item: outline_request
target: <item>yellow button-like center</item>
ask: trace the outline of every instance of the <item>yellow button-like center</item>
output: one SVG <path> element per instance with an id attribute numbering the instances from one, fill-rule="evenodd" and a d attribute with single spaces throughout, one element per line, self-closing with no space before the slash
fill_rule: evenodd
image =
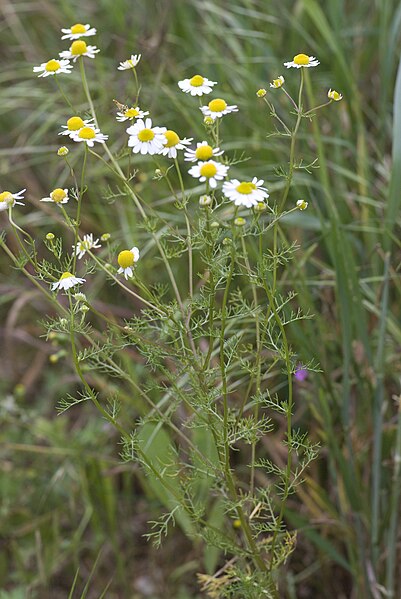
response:
<path id="1" fill-rule="evenodd" d="M 63 189 L 59 188 L 56 188 L 56 189 L 52 191 L 50 195 L 52 199 L 55 203 L 59 203 L 65 198 L 67 194 L 66 193 Z"/>
<path id="2" fill-rule="evenodd" d="M 281 87 L 283 84 L 283 80 L 279 78 L 278 79 L 274 79 L 273 82 L 274 86 L 277 88 Z"/>
<path id="3" fill-rule="evenodd" d="M 194 75 L 189 81 L 190 85 L 194 87 L 198 87 L 202 86 L 204 82 L 204 78 L 203 77 L 199 75 Z"/>
<path id="4" fill-rule="evenodd" d="M 0 202 L 5 202 L 9 203 L 14 200 L 13 199 L 11 192 L 7 191 L 3 191 L 5 192 L 0 193 Z"/>
<path id="5" fill-rule="evenodd" d="M 54 59 L 52 59 L 46 63 L 45 70 L 49 72 L 54 72 L 60 69 L 61 65 L 59 64 L 61 63 Z"/>
<path id="6" fill-rule="evenodd" d="M 134 264 L 134 256 L 132 252 L 128 250 L 124 250 L 119 253 L 118 258 L 118 263 L 120 267 L 124 269 L 130 267 Z"/>
<path id="7" fill-rule="evenodd" d="M 88 127 L 84 127 L 79 131 L 78 136 L 82 139 L 91 139 L 95 138 L 96 135 L 94 130 L 92 128 Z"/>
<path id="8" fill-rule="evenodd" d="M 124 112 L 124 116 L 128 118 L 133 118 L 139 115 L 139 111 L 135 108 L 130 108 Z"/>
<path id="9" fill-rule="evenodd" d="M 200 169 L 200 173 L 202 177 L 203 176 L 207 178 L 212 178 L 217 172 L 217 168 L 214 164 L 210 163 L 205 163 L 207 164 L 202 165 Z"/>
<path id="10" fill-rule="evenodd" d="M 172 130 L 167 130 L 164 134 L 167 139 L 167 143 L 164 144 L 164 147 L 168 147 L 168 148 L 176 146 L 180 141 L 180 139 L 176 132 Z"/>
<path id="11" fill-rule="evenodd" d="M 78 40 L 73 42 L 70 48 L 70 51 L 72 54 L 77 56 L 85 54 L 87 51 L 87 46 L 85 42 L 81 40 Z"/>
<path id="12" fill-rule="evenodd" d="M 211 101 L 210 101 L 208 105 L 209 109 L 213 112 L 220 112 L 224 111 L 227 107 L 227 103 L 222 99 L 215 99 Z"/>
<path id="13" fill-rule="evenodd" d="M 253 190 L 257 189 L 256 185 L 254 183 L 250 182 L 242 182 L 236 187 L 236 191 L 242 194 L 246 195 L 251 194 Z"/>
<path id="14" fill-rule="evenodd" d="M 76 131 L 80 129 L 85 126 L 85 124 L 83 120 L 79 117 L 77 116 L 73 116 L 75 117 L 72 117 L 67 120 L 67 124 L 68 130 L 72 131 Z"/>
<path id="15" fill-rule="evenodd" d="M 138 134 L 138 139 L 142 142 L 147 142 L 153 140 L 155 136 L 155 134 L 152 130 L 148 128 L 143 128 Z"/>
<path id="16" fill-rule="evenodd" d="M 211 146 L 207 145 L 201 145 L 196 149 L 195 153 L 195 157 L 199 160 L 204 161 L 210 159 L 213 155 L 213 150 Z"/>
<path id="17" fill-rule="evenodd" d="M 308 56 L 304 54 L 299 54 L 295 56 L 294 57 L 293 62 L 298 65 L 308 65 L 310 61 L 309 56 Z"/>
<path id="18" fill-rule="evenodd" d="M 74 34 L 81 34 L 86 32 L 86 27 L 82 24 L 76 24 L 71 27 L 71 33 Z"/>
<path id="19" fill-rule="evenodd" d="M 67 271 L 65 272 L 64 272 L 60 278 L 60 280 L 66 279 L 67 278 L 71 278 L 75 276 L 71 273 Z"/>

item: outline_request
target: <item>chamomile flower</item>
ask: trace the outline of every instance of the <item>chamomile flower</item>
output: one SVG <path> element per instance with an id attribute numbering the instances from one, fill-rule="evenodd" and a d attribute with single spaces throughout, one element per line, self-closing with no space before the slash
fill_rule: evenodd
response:
<path id="1" fill-rule="evenodd" d="M 233 201 L 236 206 L 244 206 L 248 208 L 255 206 L 260 202 L 269 197 L 267 189 L 263 187 L 264 180 L 259 180 L 255 176 L 251 182 L 241 181 L 234 179 L 228 181 L 223 184 L 223 192 L 226 197 L 232 201 Z"/>
<path id="2" fill-rule="evenodd" d="M 101 50 L 95 46 L 87 45 L 85 41 L 81 40 L 75 40 L 70 46 L 69 50 L 58 53 L 61 58 L 69 59 L 75 62 L 79 57 L 84 56 L 91 58 L 95 58 L 95 54 Z"/>
<path id="3" fill-rule="evenodd" d="M 25 206 L 25 204 L 17 200 L 24 199 L 23 193 L 27 190 L 25 188 L 17 193 L 12 194 L 11 192 L 7 191 L 0 192 L 0 211 L 6 210 L 10 207 L 13 207 L 17 204 Z"/>
<path id="4" fill-rule="evenodd" d="M 125 109 L 127 110 L 117 112 L 116 121 L 123 122 L 127 120 L 142 119 L 146 116 L 149 115 L 149 111 L 143 111 L 138 107 L 132 107 Z"/>
<path id="5" fill-rule="evenodd" d="M 217 182 L 224 179 L 227 175 L 228 169 L 229 171 L 229 166 L 218 163 L 213 160 L 210 160 L 205 162 L 201 161 L 196 165 L 189 169 L 189 174 L 195 178 L 198 178 L 200 182 L 208 182 L 209 186 L 214 189 L 217 185 Z"/>
<path id="6" fill-rule="evenodd" d="M 310 68 L 308 67 L 315 67 L 321 63 L 313 56 L 309 56 L 301 53 L 293 57 L 293 61 L 287 62 L 283 64 L 288 68 L 292 67 L 298 69 L 304 67 Z"/>
<path id="7" fill-rule="evenodd" d="M 82 37 L 92 36 L 96 34 L 96 28 L 91 28 L 89 24 L 84 25 L 80 23 L 74 25 L 69 29 L 60 29 L 65 34 L 61 38 L 62 40 L 67 39 L 74 41 Z"/>
<path id="8" fill-rule="evenodd" d="M 87 251 L 96 248 L 100 248 L 101 244 L 99 243 L 99 239 L 93 240 L 93 234 L 85 234 L 82 240 L 77 243 L 77 244 L 72 246 L 75 251 L 75 255 L 80 259 L 84 256 Z"/>
<path id="9" fill-rule="evenodd" d="M 308 202 L 302 199 L 301 199 L 296 202 L 296 206 L 301 210 L 306 210 L 308 206 Z"/>
<path id="10" fill-rule="evenodd" d="M 139 259 L 139 251 L 137 247 L 134 247 L 130 250 L 124 250 L 119 253 L 117 260 L 120 267 L 118 271 L 117 270 L 118 274 L 123 274 L 125 278 L 132 277 L 133 273 L 133 268 L 135 264 Z"/>
<path id="11" fill-rule="evenodd" d="M 56 188 L 51 192 L 49 197 L 45 197 L 40 200 L 40 201 L 47 202 L 52 202 L 56 204 L 64 204 L 68 202 L 69 201 L 68 190 L 67 188 L 64 189 L 60 188 Z"/>
<path id="12" fill-rule="evenodd" d="M 220 156 L 225 152 L 219 148 L 213 148 L 209 145 L 207 141 L 197 142 L 197 146 L 195 150 L 191 149 L 187 149 L 184 155 L 184 160 L 194 162 L 201 161 L 206 161 L 215 157 Z"/>
<path id="13" fill-rule="evenodd" d="M 217 98 L 209 102 L 210 103 L 206 106 L 199 107 L 204 115 L 209 117 L 214 120 L 232 112 L 237 112 L 239 108 L 235 105 L 228 106 L 224 99 Z"/>
<path id="14" fill-rule="evenodd" d="M 205 94 L 209 94 L 212 90 L 212 87 L 218 83 L 213 81 L 212 81 L 200 75 L 194 75 L 192 78 L 183 80 L 178 82 L 178 85 L 183 92 L 188 93 L 193 96 L 201 96 Z"/>
<path id="15" fill-rule="evenodd" d="M 54 59 L 49 60 L 49 61 L 38 66 L 33 67 L 33 72 L 40 73 L 37 77 L 44 77 L 58 75 L 63 73 L 66 74 L 70 74 L 73 66 L 68 59 L 62 59 L 60 60 Z"/>
<path id="16" fill-rule="evenodd" d="M 334 101 L 339 101 L 343 98 L 342 94 L 338 92 L 335 90 L 329 89 L 328 93 L 327 94 L 328 98 Z"/>
<path id="17" fill-rule="evenodd" d="M 80 129 L 70 136 L 73 141 L 78 142 L 85 142 L 89 147 L 93 147 L 95 142 L 100 143 L 104 143 L 108 139 L 108 135 L 102 134 L 99 129 L 94 126 L 88 125 Z"/>
<path id="18" fill-rule="evenodd" d="M 130 59 L 120 63 L 118 70 L 127 70 L 135 68 L 138 64 L 141 58 L 141 54 L 137 54 L 139 55 L 131 55 Z"/>
<path id="19" fill-rule="evenodd" d="M 193 138 L 187 138 L 181 139 L 175 131 L 171 130 L 167 130 L 164 134 L 167 141 L 164 145 L 163 150 L 159 153 L 173 159 L 177 158 L 177 151 L 185 149 L 187 145 L 191 143 Z"/>
<path id="20" fill-rule="evenodd" d="M 273 79 L 273 80 L 270 84 L 270 88 L 277 88 L 275 89 L 282 87 L 284 83 L 284 77 L 280 75 L 277 79 Z"/>
<path id="21" fill-rule="evenodd" d="M 68 119 L 65 125 L 60 126 L 65 130 L 60 132 L 59 131 L 59 135 L 67 135 L 71 138 L 81 129 L 87 126 L 91 126 L 93 119 L 84 120 L 78 116 L 73 116 Z"/>
<path id="22" fill-rule="evenodd" d="M 148 117 L 145 121 L 141 119 L 137 120 L 134 125 L 133 125 L 126 130 L 129 136 L 128 146 L 132 148 L 133 153 L 139 153 L 143 155 L 148 154 L 152 155 L 160 153 L 163 149 L 166 142 L 166 136 L 164 135 L 167 130 L 165 127 L 152 127 L 152 120 Z"/>
<path id="23" fill-rule="evenodd" d="M 81 284 L 87 280 L 83 278 L 79 278 L 67 271 L 63 273 L 58 281 L 52 284 L 52 290 L 67 290 L 78 284 Z"/>

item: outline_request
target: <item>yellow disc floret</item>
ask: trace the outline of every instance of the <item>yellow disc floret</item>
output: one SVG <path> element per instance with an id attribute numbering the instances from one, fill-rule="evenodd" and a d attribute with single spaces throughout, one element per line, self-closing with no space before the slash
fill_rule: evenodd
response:
<path id="1" fill-rule="evenodd" d="M 77 56 L 85 54 L 87 51 L 87 46 L 85 42 L 81 40 L 78 40 L 73 42 L 70 48 L 70 50 L 71 54 Z"/>
<path id="2" fill-rule="evenodd" d="M 301 53 L 295 56 L 294 57 L 293 62 L 298 65 L 304 66 L 309 64 L 310 61 L 309 56 L 306 55 Z"/>
<path id="3" fill-rule="evenodd" d="M 164 144 L 164 147 L 175 147 L 180 141 L 180 139 L 176 132 L 172 130 L 167 130 L 164 134 L 168 142 Z"/>
<path id="4" fill-rule="evenodd" d="M 119 253 L 118 258 L 118 263 L 121 268 L 125 269 L 134 265 L 134 257 L 133 253 L 129 250 L 124 250 Z"/>
<path id="5" fill-rule="evenodd" d="M 67 278 L 71 278 L 75 276 L 71 273 L 67 271 L 63 273 L 60 278 L 60 281 L 65 279 Z"/>
<path id="6" fill-rule="evenodd" d="M 220 112 L 224 111 L 227 107 L 227 103 L 222 99 L 215 99 L 211 101 L 210 101 L 208 105 L 209 109 L 213 112 Z"/>
<path id="7" fill-rule="evenodd" d="M 82 24 L 78 23 L 80 24 L 76 24 L 71 27 L 71 33 L 74 34 L 81 34 L 86 32 L 86 27 Z"/>
<path id="8" fill-rule="evenodd" d="M 139 115 L 139 111 L 135 108 L 131 107 L 133 108 L 130 108 L 124 112 L 124 116 L 128 118 L 134 118 Z"/>
<path id="9" fill-rule="evenodd" d="M 12 204 L 14 201 L 14 199 L 10 191 L 5 191 L 1 193 L 0 194 L 0 202 L 5 202 L 8 204 Z"/>
<path id="10" fill-rule="evenodd" d="M 49 61 L 48 61 L 45 66 L 45 70 L 48 72 L 55 72 L 59 70 L 61 66 L 59 61 L 53 59 Z"/>
<path id="11" fill-rule="evenodd" d="M 155 136 L 155 134 L 152 130 L 148 128 L 145 128 L 140 131 L 139 130 L 138 137 L 139 141 L 143 142 L 147 142 L 153 140 Z"/>
<path id="12" fill-rule="evenodd" d="M 84 121 L 79 117 L 77 116 L 73 116 L 67 120 L 67 124 L 68 130 L 72 131 L 76 131 L 84 127 L 85 125 Z"/>
<path id="13" fill-rule="evenodd" d="M 251 193 L 252 193 L 253 190 L 257 189 L 256 185 L 254 183 L 250 182 L 242 182 L 236 187 L 236 191 L 241 194 L 247 195 Z"/>
<path id="14" fill-rule="evenodd" d="M 204 78 L 203 77 L 199 75 L 194 75 L 189 81 L 190 85 L 194 87 L 198 87 L 202 86 L 204 82 Z"/>
<path id="15" fill-rule="evenodd" d="M 83 139 L 87 139 L 87 140 L 95 138 L 96 135 L 94 130 L 90 127 L 84 127 L 79 131 L 78 136 L 79 138 Z"/>
<path id="16" fill-rule="evenodd" d="M 67 195 L 65 191 L 64 190 L 60 188 L 56 188 L 51 192 L 50 196 L 55 203 L 59 203 L 62 202 Z"/>
<path id="17" fill-rule="evenodd" d="M 214 164 L 210 163 L 205 163 L 207 164 L 202 165 L 200 169 L 200 172 L 201 176 L 208 178 L 212 178 L 217 172 L 217 168 Z"/>
<path id="18" fill-rule="evenodd" d="M 199 160 L 204 161 L 210 159 L 213 155 L 213 150 L 211 146 L 207 145 L 201 145 L 196 149 L 195 153 L 195 157 Z"/>

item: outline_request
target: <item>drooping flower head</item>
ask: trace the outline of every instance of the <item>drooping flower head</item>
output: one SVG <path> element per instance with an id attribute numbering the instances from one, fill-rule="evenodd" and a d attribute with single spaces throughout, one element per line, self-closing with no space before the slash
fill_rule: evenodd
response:
<path id="1" fill-rule="evenodd" d="M 126 130 L 129 136 L 128 146 L 132 148 L 133 153 L 139 153 L 143 155 L 148 154 L 152 155 L 161 153 L 166 142 L 166 136 L 164 135 L 167 130 L 165 127 L 153 127 L 151 118 L 147 118 L 145 121 L 141 119 L 137 120 L 134 125 L 131 126 Z"/>
<path id="2" fill-rule="evenodd" d="M 117 260 L 120 267 L 117 272 L 124 275 L 125 279 L 128 279 L 128 277 L 132 277 L 133 273 L 133 269 L 135 264 L 139 259 L 139 251 L 137 247 L 134 247 L 130 250 L 124 250 L 119 253 Z"/>
<path id="3" fill-rule="evenodd" d="M 336 102 L 342 100 L 343 97 L 341 93 L 340 93 L 335 90 L 329 89 L 328 93 L 327 94 L 328 98 Z"/>
<path id="4" fill-rule="evenodd" d="M 248 208 L 255 206 L 269 197 L 267 190 L 263 185 L 264 181 L 254 177 L 251 182 L 245 181 L 240 182 L 239 180 L 235 179 L 228 181 L 223 184 L 223 192 L 226 197 L 232 201 L 233 201 L 236 206 L 244 206 Z"/>
<path id="5" fill-rule="evenodd" d="M 225 152 L 219 148 L 213 148 L 209 145 L 207 141 L 201 141 L 203 142 L 198 142 L 195 150 L 191 149 L 187 149 L 184 155 L 184 160 L 194 162 L 199 161 L 206 161 L 215 157 L 220 156 Z"/>
<path id="6" fill-rule="evenodd" d="M 305 54 L 299 54 L 293 57 L 293 61 L 287 62 L 283 64 L 288 68 L 298 68 L 296 69 L 307 67 L 315 67 L 321 63 L 313 56 L 309 56 Z"/>
<path id="7" fill-rule="evenodd" d="M 77 244 L 72 246 L 74 250 L 75 255 L 80 259 L 83 257 L 88 250 L 100 248 L 101 244 L 99 243 L 99 239 L 93 240 L 93 233 L 90 234 L 85 234 L 82 239 Z"/>
<path id="8" fill-rule="evenodd" d="M 209 94 L 212 90 L 212 87 L 218 83 L 213 81 L 212 81 L 200 75 L 194 75 L 192 78 L 183 80 L 178 82 L 178 85 L 183 92 L 188 93 L 192 96 L 201 96 L 205 94 Z"/>
<path id="9" fill-rule="evenodd" d="M 87 45 L 85 41 L 80 39 L 73 42 L 68 50 L 62 52 L 58 55 L 62 58 L 71 59 L 74 63 L 79 57 L 83 56 L 94 59 L 96 54 L 101 50 L 95 46 Z"/>
<path id="10" fill-rule="evenodd" d="M 190 144 L 193 138 L 188 138 L 181 139 L 175 131 L 171 130 L 167 130 L 164 134 L 167 141 L 166 142 L 161 152 L 161 154 L 174 159 L 177 157 L 177 151 L 180 150 L 186 149 L 186 146 Z"/>
<path id="11" fill-rule="evenodd" d="M 13 207 L 17 204 L 25 206 L 25 204 L 17 200 L 24 199 L 23 193 L 27 190 L 25 189 L 13 194 L 11 192 L 7 191 L 0 192 L 0 211 L 6 211 L 9 207 Z"/>
<path id="12" fill-rule="evenodd" d="M 138 64 L 141 58 L 141 54 L 137 54 L 139 55 L 131 55 L 130 59 L 120 63 L 120 66 L 116 68 L 118 68 L 118 70 L 126 70 L 135 68 Z"/>
<path id="13" fill-rule="evenodd" d="M 60 74 L 70 74 L 73 66 L 68 59 L 60 59 L 62 60 L 53 59 L 49 60 L 49 61 L 38 66 L 33 67 L 33 72 L 41 74 L 37 76 L 42 77 L 52 76 Z"/>
<path id="14" fill-rule="evenodd" d="M 191 176 L 195 178 L 198 178 L 200 182 L 207 182 L 209 186 L 213 189 L 217 187 L 218 181 L 223 180 L 227 175 L 228 169 L 229 171 L 229 166 L 224 165 L 217 162 L 213 160 L 210 160 L 206 162 L 201 161 L 196 165 L 194 166 L 188 171 Z"/>
<path id="15" fill-rule="evenodd" d="M 76 285 L 81 284 L 87 280 L 83 278 L 79 278 L 75 276 L 71 273 L 67 271 L 63 273 L 58 281 L 52 284 L 52 290 L 60 289 L 67 290 Z"/>
<path id="16" fill-rule="evenodd" d="M 237 112 L 239 108 L 235 105 L 227 105 L 224 99 L 218 98 L 208 102 L 210 103 L 206 106 L 199 107 L 204 115 L 209 117 L 214 120 L 232 112 Z"/>
<path id="17" fill-rule="evenodd" d="M 61 188 L 57 188 L 52 191 L 48 197 L 44 197 L 39 201 L 48 202 L 52 202 L 59 205 L 67 203 L 69 201 L 68 190 L 67 188 L 63 189 Z"/>
<path id="18" fill-rule="evenodd" d="M 61 37 L 62 40 L 67 39 L 74 41 L 82 37 L 92 36 L 96 34 L 96 28 L 91 28 L 89 24 L 84 25 L 79 22 L 68 29 L 61 29 L 62 33 L 66 34 Z"/>
<path id="19" fill-rule="evenodd" d="M 283 76 L 279 76 L 278 78 L 274 79 L 273 80 L 270 84 L 270 88 L 277 88 L 275 89 L 282 87 L 285 81 Z"/>

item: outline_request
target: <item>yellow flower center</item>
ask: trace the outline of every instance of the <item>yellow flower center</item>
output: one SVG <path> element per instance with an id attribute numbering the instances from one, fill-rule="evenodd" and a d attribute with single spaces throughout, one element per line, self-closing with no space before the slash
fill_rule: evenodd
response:
<path id="1" fill-rule="evenodd" d="M 206 163 L 200 168 L 200 172 L 201 176 L 203 176 L 207 178 L 212 178 L 217 172 L 217 168 L 214 164 L 210 163 Z"/>
<path id="2" fill-rule="evenodd" d="M 60 281 L 67 278 L 71 278 L 75 276 L 71 273 L 67 271 L 63 273 L 60 278 Z"/>
<path id="3" fill-rule="evenodd" d="M 134 256 L 132 252 L 128 250 L 124 250 L 119 253 L 118 258 L 118 263 L 120 267 L 124 269 L 130 267 L 134 264 Z"/>
<path id="4" fill-rule="evenodd" d="M 84 240 L 79 243 L 79 247 L 80 251 L 82 251 L 89 250 L 91 245 L 89 241 L 85 240 Z"/>
<path id="5" fill-rule="evenodd" d="M 242 182 L 236 187 L 236 191 L 240 193 L 241 194 L 247 195 L 251 194 L 253 190 L 257 189 L 257 187 L 254 183 L 250 182 Z"/>
<path id="6" fill-rule="evenodd" d="M 48 61 L 45 66 L 45 70 L 49 72 L 54 72 L 60 69 L 60 62 L 54 59 L 53 59 L 49 61 Z"/>
<path id="7" fill-rule="evenodd" d="M 3 191 L 5 192 L 0 193 L 0 202 L 4 202 L 9 203 L 13 202 L 14 200 L 12 196 L 11 192 L 7 191 Z"/>
<path id="8" fill-rule="evenodd" d="M 194 75 L 189 81 L 190 85 L 194 87 L 198 87 L 202 86 L 204 82 L 204 78 L 203 77 L 199 75 Z"/>
<path id="9" fill-rule="evenodd" d="M 208 105 L 209 109 L 213 112 L 221 112 L 225 110 L 227 106 L 227 103 L 222 99 L 215 99 L 211 101 L 210 101 Z"/>
<path id="10" fill-rule="evenodd" d="M 164 147 L 168 147 L 168 148 L 176 146 L 180 141 L 180 139 L 176 132 L 172 130 L 167 130 L 164 134 L 167 139 L 167 143 L 164 144 Z"/>
<path id="11" fill-rule="evenodd" d="M 139 115 L 139 111 L 137 109 L 132 107 L 133 108 L 130 108 L 124 112 L 124 116 L 128 118 L 133 118 Z"/>
<path id="12" fill-rule="evenodd" d="M 51 192 L 50 196 L 55 203 L 59 203 L 67 196 L 66 192 L 62 189 L 61 188 L 57 188 Z"/>
<path id="13" fill-rule="evenodd" d="M 86 31 L 86 27 L 82 24 L 76 24 L 71 27 L 71 33 L 74 34 L 78 34 L 85 33 Z"/>
<path id="14" fill-rule="evenodd" d="M 138 139 L 142 142 L 147 142 L 153 140 L 155 136 L 154 132 L 151 129 L 147 128 L 143 128 L 138 134 Z"/>
<path id="15" fill-rule="evenodd" d="M 85 42 L 81 40 L 77 40 L 72 43 L 70 50 L 71 54 L 78 56 L 81 55 L 85 54 L 87 51 L 87 46 Z"/>
<path id="16" fill-rule="evenodd" d="M 273 85 L 277 88 L 281 87 L 283 83 L 283 80 L 279 78 L 278 79 L 274 79 L 273 81 Z"/>
<path id="17" fill-rule="evenodd" d="M 67 124 L 68 130 L 72 131 L 76 131 L 80 129 L 85 126 L 85 124 L 83 120 L 79 117 L 77 116 L 73 116 L 75 117 L 72 117 L 67 120 Z"/>
<path id="18" fill-rule="evenodd" d="M 84 127 L 79 131 L 78 136 L 82 139 L 91 139 L 95 138 L 96 135 L 94 130 L 90 127 Z"/>
<path id="19" fill-rule="evenodd" d="M 195 152 L 195 157 L 199 160 L 204 161 L 210 159 L 213 155 L 213 150 L 211 146 L 207 145 L 202 145 L 197 148 Z"/>
<path id="20" fill-rule="evenodd" d="M 310 61 L 309 56 L 308 56 L 304 54 L 299 54 L 295 56 L 294 57 L 293 62 L 298 65 L 308 65 Z"/>

